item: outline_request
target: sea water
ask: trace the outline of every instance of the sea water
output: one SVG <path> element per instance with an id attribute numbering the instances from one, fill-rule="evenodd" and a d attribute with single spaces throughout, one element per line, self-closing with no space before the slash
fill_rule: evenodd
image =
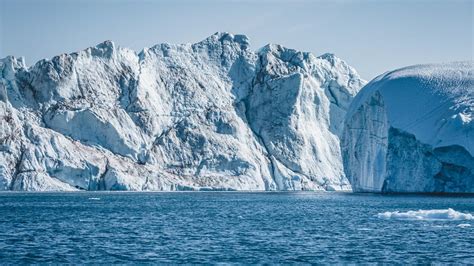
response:
<path id="1" fill-rule="evenodd" d="M 303 192 L 262 192 L 258 193 L 230 192 L 123 193 L 117 192 L 49 193 L 11 193 L 0 193 L 0 263 L 119 263 L 123 262 L 144 263 L 294 263 L 374 262 L 395 263 L 474 263 L 474 220 L 468 218 L 474 213 L 474 197 L 451 197 L 408 195 L 392 195 Z"/>

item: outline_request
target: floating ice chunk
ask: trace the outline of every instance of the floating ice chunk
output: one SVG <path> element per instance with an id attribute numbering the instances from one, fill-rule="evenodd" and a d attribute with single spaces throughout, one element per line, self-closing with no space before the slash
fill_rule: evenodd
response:
<path id="1" fill-rule="evenodd" d="M 456 226 L 462 228 L 471 227 L 471 224 L 460 224 Z"/>
<path id="2" fill-rule="evenodd" d="M 88 200 L 99 200 L 102 198 L 95 197 L 92 197 L 88 198 Z"/>
<path id="3" fill-rule="evenodd" d="M 397 211 L 391 212 L 385 212 L 377 214 L 377 218 L 393 219 L 412 220 L 474 220 L 474 215 L 469 213 L 465 213 L 459 212 L 449 208 L 450 209 L 432 210 L 424 210 L 401 212 Z"/>

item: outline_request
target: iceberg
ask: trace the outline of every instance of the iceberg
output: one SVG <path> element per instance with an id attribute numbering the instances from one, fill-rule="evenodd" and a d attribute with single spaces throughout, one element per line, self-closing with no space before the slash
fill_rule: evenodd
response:
<path id="1" fill-rule="evenodd" d="M 0 190 L 50 191 L 95 190 L 351 190 L 344 171 L 340 143 L 344 117 L 354 96 L 365 83 L 353 68 L 331 53 L 319 57 L 276 45 L 268 45 L 256 52 L 251 49 L 247 36 L 227 33 L 216 33 L 200 42 L 192 44 L 159 44 L 136 52 L 107 41 L 79 52 L 64 54 L 40 61 L 29 67 L 20 59 L 10 56 L 0 60 Z"/>
<path id="2" fill-rule="evenodd" d="M 441 64 L 418 65 L 391 71 L 379 76 L 367 84 L 354 99 L 347 111 L 341 143 L 345 173 L 351 183 L 353 190 L 359 192 L 419 192 L 474 193 L 474 123 L 472 119 L 474 115 L 474 61 Z"/>

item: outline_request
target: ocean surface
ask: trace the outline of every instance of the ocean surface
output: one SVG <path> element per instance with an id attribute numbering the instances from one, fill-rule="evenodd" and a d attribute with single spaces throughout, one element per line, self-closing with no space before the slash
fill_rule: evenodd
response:
<path id="1" fill-rule="evenodd" d="M 129 193 L 123 192 L 37 193 L 11 193 L 0 193 L 0 263 L 9 263 L 154 263 L 320 263 L 349 262 L 358 263 L 373 262 L 396 263 L 474 263 L 474 220 L 443 219 L 439 220 L 382 218 L 379 213 L 398 211 L 445 209 L 451 208 L 459 212 L 474 214 L 474 197 L 462 197 L 300 192 L 287 193 L 283 192 L 268 193 L 222 192 Z"/>

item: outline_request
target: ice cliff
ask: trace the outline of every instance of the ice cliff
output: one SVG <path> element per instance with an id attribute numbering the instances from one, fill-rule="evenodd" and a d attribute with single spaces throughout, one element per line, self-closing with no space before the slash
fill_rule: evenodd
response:
<path id="1" fill-rule="evenodd" d="M 344 172 L 339 139 L 342 135 L 343 121 L 352 99 L 364 83 L 355 70 L 331 53 L 318 57 L 276 45 L 268 45 L 255 52 L 250 50 L 247 36 L 217 33 L 198 43 L 178 45 L 160 44 L 137 53 L 131 50 L 118 47 L 110 40 L 77 53 L 63 54 L 27 67 L 22 59 L 8 57 L 0 60 L 0 190 L 280 190 L 349 190 L 350 186 Z M 468 147 L 457 146 L 439 152 L 450 153 L 453 148 L 460 154 L 473 151 Z M 448 123 L 465 123 L 471 113 L 458 113 L 463 117 Z M 411 137 L 402 136 L 400 141 L 413 141 Z M 396 131 L 398 135 L 408 133 Z"/>
<path id="2" fill-rule="evenodd" d="M 352 103 L 347 113 L 342 140 L 342 151 L 345 171 L 354 191 L 399 192 L 474 192 L 474 63 L 470 61 L 435 65 L 420 65 L 404 68 L 383 74 L 372 81 L 361 90 Z"/>

